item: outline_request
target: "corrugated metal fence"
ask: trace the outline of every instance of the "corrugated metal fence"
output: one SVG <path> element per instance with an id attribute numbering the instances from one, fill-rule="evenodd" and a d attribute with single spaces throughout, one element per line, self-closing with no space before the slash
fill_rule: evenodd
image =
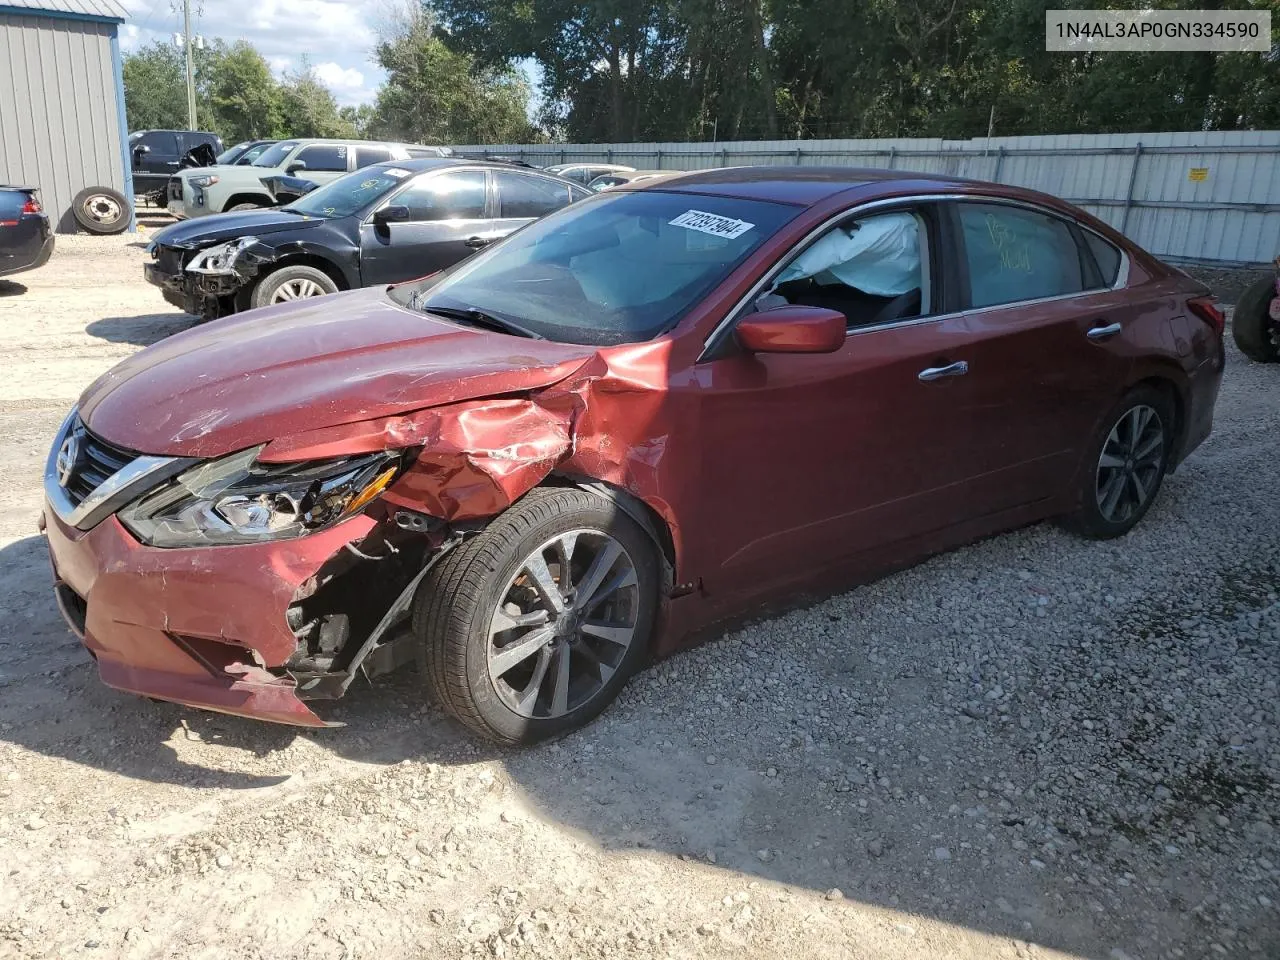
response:
<path id="1" fill-rule="evenodd" d="M 643 169 L 692 170 L 723 166 L 760 164 L 866 166 L 963 176 L 1029 187 L 1070 200 L 1120 230 L 1149 251 L 1171 260 L 1228 264 L 1264 264 L 1280 254 L 1280 131 L 1074 135 L 961 140 L 917 139 L 768 141 L 709 143 L 570 144 L 461 146 L 454 151 L 465 156 L 509 156 L 540 165 L 587 161 L 620 163 Z"/>

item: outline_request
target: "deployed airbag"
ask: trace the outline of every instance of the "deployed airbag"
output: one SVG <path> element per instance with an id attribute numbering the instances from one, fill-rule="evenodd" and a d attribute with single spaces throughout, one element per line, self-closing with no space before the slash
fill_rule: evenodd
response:
<path id="1" fill-rule="evenodd" d="M 915 217 L 907 213 L 893 213 L 869 218 L 845 228 L 836 228 L 812 245 L 783 270 L 775 282 L 775 286 L 789 281 L 811 278 L 820 285 L 843 284 L 875 296 L 888 297 L 901 295 L 921 287 L 921 268 L 919 230 Z"/>

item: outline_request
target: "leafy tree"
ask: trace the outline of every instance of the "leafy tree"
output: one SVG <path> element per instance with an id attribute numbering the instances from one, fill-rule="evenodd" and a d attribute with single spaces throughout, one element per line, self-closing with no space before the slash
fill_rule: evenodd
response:
<path id="1" fill-rule="evenodd" d="M 186 129 L 188 119 L 184 60 L 181 52 L 163 41 L 156 41 L 123 58 L 123 75 L 128 126 L 130 130 L 153 129 Z"/>
<path id="2" fill-rule="evenodd" d="M 218 39 L 200 59 L 200 88 L 213 113 L 213 126 L 228 144 L 244 140 L 278 137 L 288 133 L 283 123 L 284 99 L 283 92 L 262 55 L 248 42 L 240 40 L 229 46 Z"/>
<path id="3" fill-rule="evenodd" d="M 526 112 L 530 93 L 527 84 L 509 64 L 479 64 L 471 54 L 449 47 L 426 12 L 412 7 L 390 25 L 376 51 L 376 59 L 388 75 L 365 126 L 372 136 L 422 143 L 481 143 L 526 142 L 533 134 Z"/>
<path id="4" fill-rule="evenodd" d="M 289 136 L 350 138 L 355 136 L 354 125 L 341 117 L 334 95 L 319 79 L 304 54 L 299 70 L 286 75 L 280 91 L 284 124 Z"/>

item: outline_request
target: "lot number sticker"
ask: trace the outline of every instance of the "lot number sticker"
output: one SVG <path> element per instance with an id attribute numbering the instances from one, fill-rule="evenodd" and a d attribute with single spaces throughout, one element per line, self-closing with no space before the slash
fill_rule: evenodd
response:
<path id="1" fill-rule="evenodd" d="M 677 226 L 722 238 L 731 239 L 738 237 L 753 228 L 754 224 L 739 220 L 702 211 L 690 209 L 669 222 L 670 225 Z"/>

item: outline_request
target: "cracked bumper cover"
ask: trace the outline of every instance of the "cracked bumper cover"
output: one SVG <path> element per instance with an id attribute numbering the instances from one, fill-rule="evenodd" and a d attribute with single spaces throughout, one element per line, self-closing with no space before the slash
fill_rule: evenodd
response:
<path id="1" fill-rule="evenodd" d="M 210 549 L 157 549 L 140 544 L 112 515 L 85 533 L 65 525 L 46 502 L 42 518 L 57 586 L 70 589 L 82 602 L 82 624 L 64 602 L 58 605 L 97 662 L 102 682 L 118 690 L 235 715 L 304 726 L 328 726 L 299 698 L 294 682 L 281 668 L 296 649 L 296 640 L 285 622 L 286 610 L 300 586 L 337 550 L 368 533 L 374 521 L 360 515 L 330 529 L 294 540 Z"/>

